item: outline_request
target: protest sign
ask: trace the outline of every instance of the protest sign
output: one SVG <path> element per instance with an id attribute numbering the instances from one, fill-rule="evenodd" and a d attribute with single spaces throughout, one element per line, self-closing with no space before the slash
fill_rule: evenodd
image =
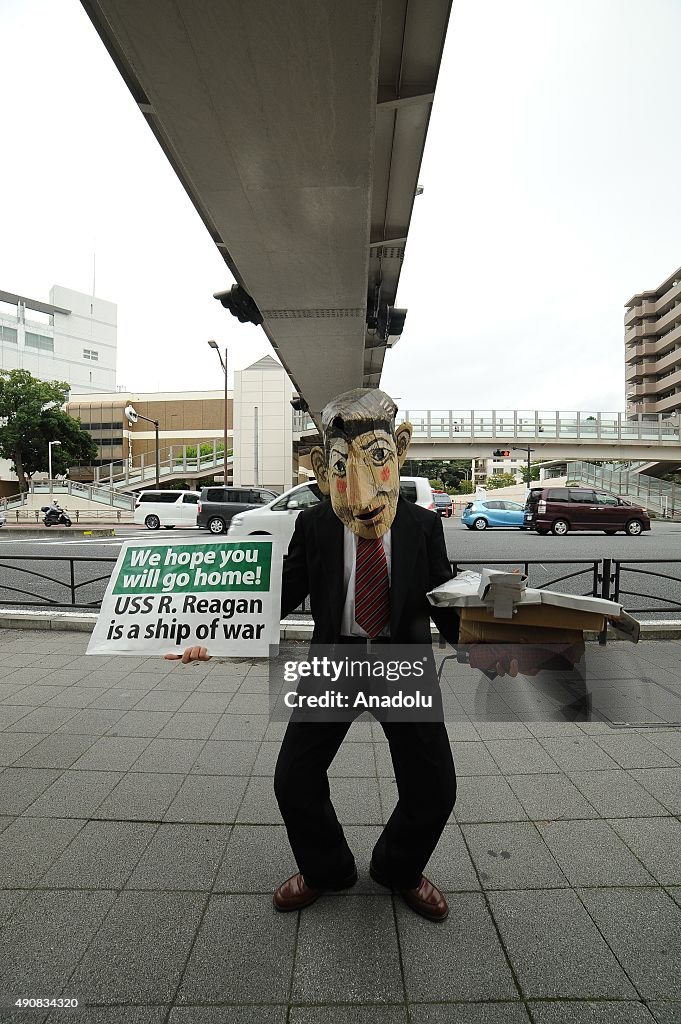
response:
<path id="1" fill-rule="evenodd" d="M 87 654 L 158 655 L 181 652 L 185 647 L 199 645 L 208 648 L 209 654 L 233 657 L 266 657 L 279 641 L 281 574 L 281 555 L 270 537 L 235 541 L 226 540 L 130 541 L 121 550 L 103 600 L 100 613 L 88 647 Z"/>

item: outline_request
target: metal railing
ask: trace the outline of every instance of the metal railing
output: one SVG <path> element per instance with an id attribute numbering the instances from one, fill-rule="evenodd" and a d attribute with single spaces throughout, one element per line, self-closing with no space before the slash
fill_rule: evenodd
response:
<path id="1" fill-rule="evenodd" d="M 681 486 L 672 482 L 662 480 L 637 472 L 633 465 L 612 467 L 606 465 L 598 466 L 585 462 L 567 462 L 567 481 L 574 480 L 633 499 L 651 509 L 664 518 L 674 519 L 681 514 Z"/>
<path id="2" fill-rule="evenodd" d="M 0 556 L 0 603 L 7 601 L 6 594 L 22 595 L 12 599 L 11 607 L 64 608 L 95 610 L 100 609 L 105 587 L 89 601 L 78 601 L 81 590 L 85 587 L 108 582 L 117 559 L 110 557 L 65 556 Z M 78 575 L 76 566 L 83 567 L 92 563 L 109 565 L 107 574 L 81 579 Z M 24 589 L 38 579 L 42 589 L 39 593 Z M 56 563 L 54 576 L 41 571 L 49 567 L 44 563 Z M 70 600 L 60 600 L 65 590 Z M 55 591 L 54 595 L 46 593 L 46 589 Z"/>
<path id="3" fill-rule="evenodd" d="M 679 440 L 679 417 L 660 414 L 628 416 L 621 412 L 550 411 L 532 410 L 401 410 L 397 416 L 397 423 L 407 420 L 412 424 L 414 438 L 465 440 L 487 439 L 530 440 L 548 441 L 553 439 L 608 442 L 642 440 L 672 443 Z"/>
<path id="4" fill-rule="evenodd" d="M 0 507 L 9 510 L 19 508 L 27 504 L 28 496 L 33 494 L 66 495 L 73 498 L 91 501 L 112 507 L 130 511 L 134 510 L 134 496 L 123 494 L 109 487 L 96 484 L 90 484 L 69 480 L 48 480 L 30 481 L 29 490 L 0 500 Z"/>
<path id="5" fill-rule="evenodd" d="M 450 564 L 454 575 L 463 568 L 478 568 L 482 566 L 506 566 L 521 569 L 528 577 L 528 584 L 535 589 L 550 589 L 566 583 L 572 587 L 577 580 L 586 588 L 572 591 L 575 595 L 597 597 L 623 604 L 630 613 L 676 613 L 681 610 L 681 559 L 551 559 L 533 560 L 508 558 L 504 559 L 452 560 Z M 96 610 L 100 608 L 105 586 L 100 586 L 97 594 L 84 601 L 78 599 L 83 588 L 108 582 L 116 557 L 0 555 L 0 607 L 6 606 L 8 595 L 21 595 L 12 599 L 11 607 L 64 608 Z M 631 589 L 630 577 L 673 583 L 676 596 Z M 83 572 L 89 564 L 109 565 L 107 574 L 83 577 Z M 632 597 L 659 604 L 628 604 L 622 599 Z M 296 611 L 305 614 L 310 613 L 307 598 Z M 35 580 L 40 580 L 41 591 L 25 589 Z M 54 575 L 47 574 L 47 562 L 55 565 Z M 557 574 L 549 575 L 546 566 L 558 567 Z M 653 570 L 651 566 L 663 566 L 663 571 Z"/>
<path id="6" fill-rule="evenodd" d="M 172 445 L 159 451 L 160 478 L 180 479 L 208 473 L 212 470 L 224 469 L 223 440 L 217 438 L 203 441 L 193 445 Z M 156 473 L 156 456 L 154 451 L 150 451 L 134 458 L 132 463 L 128 460 L 119 460 L 104 466 L 95 467 L 95 483 L 103 482 L 113 489 L 131 486 L 138 486 L 146 482 L 155 483 Z M 227 450 L 227 468 L 233 464 L 232 450 Z M 202 454 L 200 448 L 210 445 L 212 449 L 207 453 Z M 188 455 L 188 449 L 195 453 Z"/>
<path id="7" fill-rule="evenodd" d="M 450 565 L 454 576 L 463 568 L 487 566 L 512 566 L 520 569 L 528 578 L 528 586 L 537 589 L 548 589 L 569 580 L 590 580 L 590 586 L 580 596 L 603 597 L 599 587 L 603 582 L 601 567 L 603 560 L 544 559 L 540 561 L 517 559 L 510 559 L 460 560 L 450 560 Z M 570 566 L 571 570 L 551 579 L 541 581 L 536 578 L 534 567 L 539 566 L 544 573 L 547 565 Z M 581 567 L 573 570 L 574 565 Z"/>
<path id="8" fill-rule="evenodd" d="M 106 522 L 127 523 L 133 523 L 132 513 L 129 509 L 113 508 L 108 510 L 74 509 L 63 508 L 72 521 L 77 524 L 82 521 L 84 523 L 102 519 Z M 23 522 L 40 524 L 44 515 L 41 509 L 22 509 L 16 508 L 8 510 L 6 517 L 7 522 Z"/>
<path id="9" fill-rule="evenodd" d="M 676 592 L 681 598 L 681 559 L 629 559 L 625 560 L 604 560 L 604 564 L 610 563 L 609 568 L 613 596 L 612 599 L 622 603 L 622 598 L 634 597 L 648 600 L 651 595 L 635 590 L 629 590 L 627 576 L 664 580 L 676 584 Z M 652 607 L 648 605 L 626 607 L 632 614 L 664 611 L 671 612 L 681 610 L 681 599 L 671 598 L 658 594 L 653 596 L 655 600 L 663 602 L 664 608 Z M 678 566 L 679 574 L 675 576 L 667 572 L 655 572 L 646 567 L 651 565 L 661 565 L 668 569 L 673 566 Z"/>

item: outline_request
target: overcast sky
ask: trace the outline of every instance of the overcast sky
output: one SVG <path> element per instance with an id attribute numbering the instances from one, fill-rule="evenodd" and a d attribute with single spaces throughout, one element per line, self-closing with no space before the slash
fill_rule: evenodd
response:
<path id="1" fill-rule="evenodd" d="M 496 408 L 612 410 L 624 409 L 623 304 L 635 292 L 656 286 L 681 264 L 681 133 L 679 129 L 681 0 L 455 0 L 420 180 L 425 192 L 416 201 L 398 299 L 409 311 L 404 336 L 387 359 L 382 385 L 407 408 Z M 220 364 L 205 342 L 211 337 L 230 346 L 230 369 L 241 368 L 271 350 L 262 330 L 238 324 L 212 298 L 212 292 L 231 283 L 222 261 L 77 0 L 0 0 L 0 38 L 4 39 L 0 101 L 4 113 L 0 167 L 0 288 L 44 299 L 53 283 L 91 291 L 96 250 L 96 293 L 118 304 L 118 382 L 135 391 L 221 388 Z"/>

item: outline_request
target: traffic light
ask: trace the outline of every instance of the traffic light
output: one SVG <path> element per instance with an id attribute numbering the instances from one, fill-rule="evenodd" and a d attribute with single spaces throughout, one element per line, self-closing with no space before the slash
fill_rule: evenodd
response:
<path id="1" fill-rule="evenodd" d="M 214 297 L 242 323 L 250 322 L 256 325 L 262 324 L 263 318 L 254 301 L 251 297 L 241 286 L 235 284 L 223 291 L 214 293 Z"/>
<path id="2" fill-rule="evenodd" d="M 492 454 L 496 457 L 510 457 L 510 450 L 495 449 Z"/>

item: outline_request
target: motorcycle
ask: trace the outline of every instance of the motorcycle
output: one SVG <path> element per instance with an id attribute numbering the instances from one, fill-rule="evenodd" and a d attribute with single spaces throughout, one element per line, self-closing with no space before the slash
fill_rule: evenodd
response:
<path id="1" fill-rule="evenodd" d="M 41 506 L 41 510 L 44 514 L 43 522 L 46 527 L 50 527 L 54 525 L 62 525 L 68 527 L 72 526 L 72 521 L 64 510 L 55 502 L 52 506 Z"/>

